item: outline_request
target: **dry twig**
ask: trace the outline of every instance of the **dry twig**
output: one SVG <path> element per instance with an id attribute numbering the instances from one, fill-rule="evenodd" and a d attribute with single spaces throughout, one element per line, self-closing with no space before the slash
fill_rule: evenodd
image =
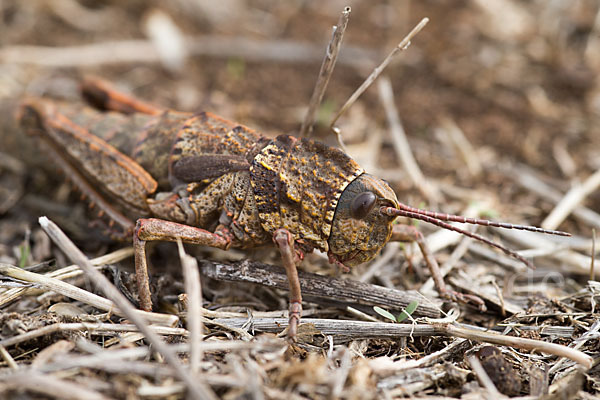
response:
<path id="1" fill-rule="evenodd" d="M 393 95 L 393 91 L 390 80 L 384 76 L 378 82 L 378 86 L 380 98 L 385 110 L 393 141 L 394 147 L 402 165 L 409 176 L 414 186 L 432 203 L 437 204 L 441 199 L 441 195 L 438 189 L 429 182 L 424 176 L 413 155 L 404 130 L 397 112 Z"/>
<path id="2" fill-rule="evenodd" d="M 562 193 L 549 185 L 539 178 L 535 172 L 530 168 L 524 165 L 517 165 L 510 167 L 504 167 L 503 170 L 507 178 L 514 180 L 522 187 L 527 190 L 531 191 L 543 198 L 552 202 L 557 203 L 561 201 L 564 197 Z M 585 223 L 600 229 L 600 214 L 590 209 L 579 204 L 572 211 L 573 216 Z"/>
<path id="3" fill-rule="evenodd" d="M 106 65 L 138 63 L 161 63 L 161 58 L 151 40 L 120 40 L 122 41 L 104 42 L 85 45 L 61 47 L 56 47 L 21 45 L 6 46 L 0 49 L 0 62 L 11 64 L 30 64 L 48 67 L 100 67 Z M 304 42 L 280 40 L 274 41 L 253 40 L 246 37 L 207 36 L 185 37 L 185 46 L 190 55 L 195 56 L 199 55 L 225 58 L 239 57 L 249 61 L 300 63 L 311 63 L 320 61 L 322 57 L 322 50 L 317 46 Z M 374 52 L 366 49 L 350 46 L 346 46 L 343 53 L 337 60 L 342 64 L 362 68 L 371 65 L 375 56 Z"/>
<path id="4" fill-rule="evenodd" d="M 564 196 L 552 211 L 541 224 L 541 227 L 548 229 L 556 229 L 581 202 L 590 194 L 600 186 L 600 170 L 599 170 L 586 179 L 584 183 L 580 185 L 574 185 Z"/>
<path id="5" fill-rule="evenodd" d="M 302 320 L 302 324 L 312 324 L 324 335 L 333 335 L 335 341 L 355 340 L 362 338 L 394 338 L 412 336 L 429 336 L 440 335 L 461 338 L 500 345 L 514 347 L 525 350 L 542 352 L 568 358 L 580 364 L 587 369 L 591 368 L 593 361 L 591 357 L 580 351 L 561 345 L 532 339 L 508 336 L 486 331 L 468 328 L 459 324 L 438 323 L 426 324 L 403 324 L 377 323 L 361 321 L 352 321 L 328 319 L 307 319 Z M 283 318 L 257 318 L 251 320 L 251 329 L 268 332 L 276 332 L 287 326 L 287 320 Z M 249 322 L 245 319 L 232 318 L 215 320 L 218 324 L 227 325 L 239 328 Z"/>
<path id="6" fill-rule="evenodd" d="M 178 238 L 177 243 L 181 262 L 183 269 L 184 282 L 187 295 L 187 325 L 190 332 L 189 338 L 190 344 L 190 363 L 192 372 L 197 373 L 199 369 L 202 358 L 202 351 L 200 346 L 204 331 L 202 320 L 202 298 L 200 276 L 196 259 L 185 253 L 181 239 Z"/>
<path id="7" fill-rule="evenodd" d="M 481 161 L 477 153 L 463 132 L 453 120 L 447 117 L 442 117 L 440 121 L 441 128 L 448 136 L 455 149 L 456 149 L 464 161 L 470 174 L 474 177 L 478 177 L 481 173 L 483 169 Z"/>
<path id="8" fill-rule="evenodd" d="M 69 400 L 78 400 L 82 399 L 97 400 L 109 400 L 109 398 L 80 384 L 53 376 L 41 374 L 35 371 L 29 370 L 1 376 L 0 377 L 0 382 L 11 389 L 26 390 L 45 395 L 53 398 Z"/>
<path id="9" fill-rule="evenodd" d="M 429 18 L 423 18 L 403 40 L 393 49 L 379 66 L 375 68 L 366 80 L 361 85 L 350 97 L 337 113 L 330 124 L 332 130 L 339 118 L 347 109 L 351 107 L 360 96 L 377 78 L 381 73 L 389 64 L 393 58 L 398 52 L 406 50 L 410 44 L 410 42 L 414 36 L 420 32 L 429 21 Z"/>
<path id="10" fill-rule="evenodd" d="M 126 314 L 116 307 L 114 302 L 102 297 L 70 284 L 48 276 L 34 273 L 16 267 L 11 265 L 0 263 L 0 274 L 24 281 L 34 283 L 54 292 L 59 293 L 65 296 L 85 303 L 107 312 L 112 312 L 119 316 L 126 317 Z M 169 326 L 173 326 L 178 322 L 178 318 L 173 315 L 162 314 L 147 312 L 139 310 L 133 310 L 136 314 L 153 323 L 158 323 Z"/>
<path id="11" fill-rule="evenodd" d="M 140 331 L 136 325 L 128 324 L 115 324 L 103 323 L 84 322 L 80 323 L 58 323 L 46 326 L 18 335 L 0 341 L 0 345 L 7 347 L 22 343 L 40 337 L 53 334 L 57 332 L 80 331 L 89 332 L 95 334 L 105 334 L 119 332 L 133 332 Z M 147 328 L 157 335 L 167 335 L 188 336 L 188 331 L 182 328 L 177 328 L 151 325 Z"/>
<path id="12" fill-rule="evenodd" d="M 323 60 L 316 84 L 312 96 L 310 100 L 308 109 L 299 132 L 300 137 L 311 135 L 314 123 L 316 122 L 316 115 L 335 65 L 340 50 L 340 46 L 350 17 L 351 7 L 345 7 L 339 19 L 337 24 L 334 28 L 332 37 L 327 49 L 325 57 Z"/>
<path id="13" fill-rule="evenodd" d="M 210 388 L 203 382 L 198 377 L 194 377 L 181 363 L 177 356 L 146 323 L 144 319 L 122 294 L 100 273 L 96 270 L 87 258 L 68 238 L 55 224 L 45 217 L 41 217 L 39 222 L 43 229 L 70 259 L 81 267 L 92 282 L 96 284 L 138 328 L 155 347 L 159 353 L 163 355 L 167 362 L 174 368 L 178 375 L 185 383 L 191 394 L 197 398 L 202 399 L 215 399 L 216 397 Z"/>
<path id="14" fill-rule="evenodd" d="M 11 369 L 15 370 L 19 369 L 19 367 L 13 358 L 3 345 L 0 344 L 0 355 L 6 362 Z"/>
<path id="15" fill-rule="evenodd" d="M 127 247 L 99 257 L 98 257 L 89 261 L 95 266 L 98 267 L 118 262 L 133 255 L 133 247 Z M 60 280 L 64 280 L 80 276 L 84 272 L 76 265 L 71 265 L 45 274 L 46 277 Z M 23 295 L 33 293 L 38 289 L 32 288 L 10 288 L 12 289 L 4 290 L 0 289 L 0 307 L 18 298 Z"/>
<path id="16" fill-rule="evenodd" d="M 344 308 L 350 300 L 354 304 L 380 305 L 395 310 L 401 310 L 414 300 L 420 304 L 413 315 L 419 316 L 427 316 L 437 318 L 440 314 L 439 309 L 428 304 L 422 304 L 422 297 L 414 291 L 403 291 L 360 282 L 350 279 L 337 279 L 315 274 L 299 271 L 300 284 L 305 297 L 312 297 L 329 301 L 333 300 L 345 303 Z M 205 262 L 201 265 L 201 270 L 204 275 L 217 280 L 249 282 L 278 288 L 284 290 L 288 290 L 287 277 L 283 269 L 269 265 L 256 262 L 245 261 L 238 264 L 232 264 Z"/>

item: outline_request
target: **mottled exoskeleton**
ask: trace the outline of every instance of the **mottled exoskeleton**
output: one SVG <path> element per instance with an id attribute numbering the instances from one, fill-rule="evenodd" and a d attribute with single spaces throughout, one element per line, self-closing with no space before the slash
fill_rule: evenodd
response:
<path id="1" fill-rule="evenodd" d="M 241 249 L 274 244 L 279 248 L 290 285 L 290 335 L 294 336 L 301 312 L 301 296 L 296 266 L 305 254 L 317 249 L 327 253 L 331 262 L 343 267 L 349 267 L 371 260 L 389 240 L 413 240 L 419 244 L 441 294 L 452 299 L 473 301 L 483 306 L 479 299 L 446 290 L 435 260 L 428 251 L 421 234 L 412 226 L 392 224 L 397 215 L 415 218 L 463 232 L 441 221 L 455 221 L 548 232 L 542 229 L 466 218 L 414 209 L 399 202 L 387 183 L 368 174 L 344 152 L 316 141 L 284 135 L 269 139 L 250 129 L 205 112 L 193 114 L 164 110 L 117 92 L 101 81 L 89 80 L 83 83 L 83 95 L 95 108 L 79 104 L 67 104 L 39 98 L 25 100 L 20 111 L 20 122 L 28 133 L 37 134 L 46 149 L 67 175 L 91 202 L 126 234 L 133 235 L 140 304 L 146 311 L 152 308 L 146 265 L 145 242 L 149 240 L 185 241 L 225 249 L 232 247 Z M 465 233 L 496 246 L 517 257 L 513 252 L 473 234 Z"/>

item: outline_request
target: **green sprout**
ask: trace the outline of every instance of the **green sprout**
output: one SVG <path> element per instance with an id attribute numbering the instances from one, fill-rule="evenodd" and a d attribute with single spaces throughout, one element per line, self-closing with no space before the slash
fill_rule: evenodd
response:
<path id="1" fill-rule="evenodd" d="M 324 127 L 328 126 L 329 122 L 332 118 L 333 114 L 337 109 L 338 107 L 337 103 L 333 100 L 325 99 L 322 103 L 317 112 L 317 125 Z"/>
<path id="2" fill-rule="evenodd" d="M 29 257 L 30 252 L 30 248 L 29 243 L 25 242 L 19 246 L 20 257 L 19 258 L 19 268 L 23 269 L 25 266 Z"/>
<path id="3" fill-rule="evenodd" d="M 232 57 L 227 60 L 226 69 L 228 74 L 230 78 L 234 80 L 238 80 L 242 79 L 245 73 L 246 67 L 245 62 L 243 58 L 236 57 Z"/>
<path id="4" fill-rule="evenodd" d="M 402 311 L 399 315 L 395 316 L 390 312 L 380 307 L 376 306 L 372 307 L 374 311 L 383 317 L 392 321 L 396 323 L 399 323 L 410 317 L 418 307 L 418 301 L 415 300 L 409 303 Z"/>

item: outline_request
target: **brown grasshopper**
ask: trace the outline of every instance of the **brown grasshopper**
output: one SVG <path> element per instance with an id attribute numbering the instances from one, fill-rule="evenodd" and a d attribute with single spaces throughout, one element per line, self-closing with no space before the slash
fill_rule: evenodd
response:
<path id="1" fill-rule="evenodd" d="M 150 311 L 152 307 L 144 245 L 148 241 L 181 241 L 224 249 L 232 247 L 245 249 L 272 244 L 279 248 L 290 285 L 289 336 L 294 337 L 301 314 L 301 291 L 296 267 L 306 254 L 318 249 L 327 253 L 330 262 L 345 269 L 371 260 L 388 241 L 415 241 L 422 252 L 441 296 L 452 300 L 469 301 L 483 307 L 483 302 L 478 298 L 448 290 L 421 233 L 413 226 L 392 223 L 399 216 L 422 220 L 485 242 L 530 265 L 523 257 L 497 243 L 444 222 L 451 221 L 562 235 L 570 234 L 540 228 L 469 218 L 417 209 L 401 203 L 387 183 L 367 173 L 345 153 L 316 141 L 283 135 L 270 140 L 255 131 L 205 112 L 194 114 L 178 112 L 157 107 L 116 91 L 103 81 L 88 78 L 82 85 L 83 96 L 94 108 L 79 104 L 68 104 L 37 98 L 25 100 L 19 114 L 20 123 L 28 133 L 37 135 L 54 160 L 85 196 L 114 224 L 120 225 L 123 235 L 133 236 L 137 282 L 141 308 Z"/>

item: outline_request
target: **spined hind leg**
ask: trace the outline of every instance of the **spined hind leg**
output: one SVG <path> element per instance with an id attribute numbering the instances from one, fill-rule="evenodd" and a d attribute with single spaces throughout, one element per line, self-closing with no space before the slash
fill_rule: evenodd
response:
<path id="1" fill-rule="evenodd" d="M 396 224 L 393 228 L 391 241 L 395 241 L 416 242 L 420 249 L 434 281 L 437 290 L 441 297 L 452 301 L 475 305 L 482 311 L 486 310 L 483 300 L 476 296 L 460 293 L 447 288 L 444 281 L 438 264 L 428 247 L 421 232 L 416 227 L 408 225 Z"/>

